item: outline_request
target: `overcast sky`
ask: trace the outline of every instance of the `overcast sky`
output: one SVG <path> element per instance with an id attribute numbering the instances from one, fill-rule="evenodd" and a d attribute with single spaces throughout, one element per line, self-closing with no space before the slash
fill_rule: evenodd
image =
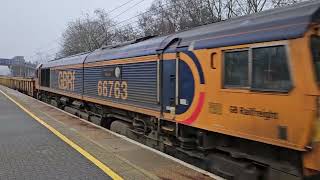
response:
<path id="1" fill-rule="evenodd" d="M 114 1 L 110 0 L 34 0 L 0 0 L 0 58 L 11 58 L 16 55 L 25 56 L 25 60 L 31 60 L 36 58 L 35 53 L 40 51 L 46 53 L 46 52 L 53 53 L 58 50 L 59 42 L 62 32 L 65 30 L 67 23 L 84 14 L 85 13 L 93 13 L 94 10 L 100 8 L 107 10 L 105 11 L 111 10 L 127 2 L 129 0 L 118 0 Z M 127 11 L 121 16 L 114 19 L 116 20 L 121 20 L 129 18 L 145 10 L 150 5 L 153 0 L 144 0 L 143 2 Z M 122 12 L 142 0 L 132 0 L 131 2 L 123 7 L 112 12 L 111 17 L 112 17 Z"/>

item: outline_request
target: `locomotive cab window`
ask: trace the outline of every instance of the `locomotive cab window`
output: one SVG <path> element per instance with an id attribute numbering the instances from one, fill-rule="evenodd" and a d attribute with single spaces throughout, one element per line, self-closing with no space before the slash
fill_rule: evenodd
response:
<path id="1" fill-rule="evenodd" d="M 263 90 L 288 91 L 291 87 L 290 75 L 289 70 L 285 46 L 271 46 L 273 47 L 268 47 L 256 48 L 252 49 L 252 89 Z"/>
<path id="2" fill-rule="evenodd" d="M 274 91 L 285 92 L 289 91 L 292 86 L 289 69 L 288 62 L 288 58 L 286 52 L 286 47 L 283 45 L 279 45 L 277 46 L 263 47 L 253 48 L 246 50 L 228 51 L 224 52 L 224 88 L 249 88 L 256 91 Z"/>
<path id="3" fill-rule="evenodd" d="M 311 44 L 313 59 L 314 66 L 316 78 L 317 81 L 320 82 L 320 37 L 318 36 L 312 36 L 311 40 Z"/>
<path id="4" fill-rule="evenodd" d="M 224 55 L 224 86 L 227 87 L 248 87 L 248 50 L 238 50 L 240 51 L 235 51 L 225 52 Z"/>

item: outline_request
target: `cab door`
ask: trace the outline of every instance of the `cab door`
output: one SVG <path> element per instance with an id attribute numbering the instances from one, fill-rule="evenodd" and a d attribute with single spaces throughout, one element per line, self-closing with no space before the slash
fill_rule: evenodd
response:
<path id="1" fill-rule="evenodd" d="M 176 68 L 177 62 L 176 64 L 176 59 L 171 59 L 169 60 L 162 60 L 162 97 L 162 112 L 165 113 L 170 113 L 171 115 L 175 115 L 176 103 L 176 85 L 177 77 Z"/>
<path id="2" fill-rule="evenodd" d="M 179 80 L 178 73 L 179 58 L 178 57 L 177 48 L 181 40 L 182 39 L 174 37 L 170 40 L 169 40 L 162 44 L 161 48 L 159 49 L 160 59 L 160 92 L 159 96 L 161 108 L 161 113 L 164 118 L 174 120 L 176 112 L 176 108 L 178 104 L 178 93 L 179 89 L 178 84 Z"/>

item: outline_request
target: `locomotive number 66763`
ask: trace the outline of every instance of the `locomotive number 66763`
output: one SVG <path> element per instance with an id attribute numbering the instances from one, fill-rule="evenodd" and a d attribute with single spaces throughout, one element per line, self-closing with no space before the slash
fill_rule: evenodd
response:
<path id="1" fill-rule="evenodd" d="M 99 97 L 100 96 L 118 98 L 125 100 L 128 98 L 128 85 L 126 81 L 103 81 L 99 80 L 98 83 L 97 88 Z"/>

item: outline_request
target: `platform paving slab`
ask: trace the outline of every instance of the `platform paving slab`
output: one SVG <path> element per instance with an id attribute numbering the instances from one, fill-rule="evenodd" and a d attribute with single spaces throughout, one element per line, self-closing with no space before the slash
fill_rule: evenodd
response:
<path id="1" fill-rule="evenodd" d="M 83 179 L 112 179 L 96 166 L 44 127 L 33 119 L 2 94 L 0 92 L 0 178 L 5 180 L 10 179 L 42 180 L 47 179 L 57 179 L 61 180 L 66 179 L 72 179 L 76 180 Z"/>

